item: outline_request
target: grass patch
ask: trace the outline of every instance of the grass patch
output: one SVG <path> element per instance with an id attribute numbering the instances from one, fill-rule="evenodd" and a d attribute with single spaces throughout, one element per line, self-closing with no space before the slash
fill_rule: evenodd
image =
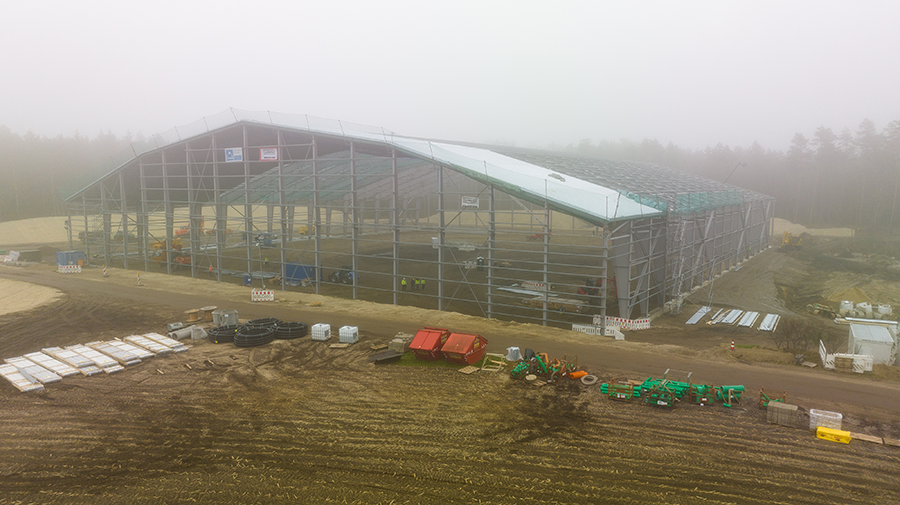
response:
<path id="1" fill-rule="evenodd" d="M 459 369 L 466 366 L 448 362 L 444 359 L 430 361 L 416 359 L 414 353 L 408 351 L 396 362 L 392 363 L 401 366 L 436 368 L 444 368 Z M 483 359 L 471 366 L 480 367 L 482 366 Z"/>

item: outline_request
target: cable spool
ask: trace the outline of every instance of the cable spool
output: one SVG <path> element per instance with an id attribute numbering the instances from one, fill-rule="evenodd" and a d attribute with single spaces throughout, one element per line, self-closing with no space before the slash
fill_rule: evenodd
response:
<path id="1" fill-rule="evenodd" d="M 233 342 L 235 334 L 240 326 L 238 325 L 225 325 L 212 328 L 207 330 L 209 342 L 216 344 L 229 342 Z"/>
<path id="2" fill-rule="evenodd" d="M 592 375 L 586 375 L 580 378 L 582 384 L 587 385 L 589 386 L 597 383 L 599 379 L 596 376 Z"/>
<path id="3" fill-rule="evenodd" d="M 283 322 L 278 319 L 273 317 L 263 318 L 251 320 L 246 322 L 244 326 L 248 328 L 272 328 Z"/>
<path id="4" fill-rule="evenodd" d="M 185 322 L 192 323 L 198 322 L 201 320 L 200 309 L 190 309 L 185 311 L 185 314 L 187 314 L 187 321 Z"/>
<path id="5" fill-rule="evenodd" d="M 238 347 L 253 347 L 271 343 L 274 339 L 274 327 L 262 328 L 253 328 L 244 326 L 235 333 L 234 340 L 234 344 Z"/>
<path id="6" fill-rule="evenodd" d="M 276 339 L 295 339 L 308 335 L 308 326 L 306 323 L 298 322 L 281 322 L 276 325 L 274 331 Z"/>

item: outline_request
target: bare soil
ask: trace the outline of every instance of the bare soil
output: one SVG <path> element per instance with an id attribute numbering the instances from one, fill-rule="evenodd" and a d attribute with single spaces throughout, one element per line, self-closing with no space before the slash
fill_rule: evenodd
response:
<path id="1" fill-rule="evenodd" d="M 844 413 L 844 429 L 900 439 L 900 383 L 741 358 L 753 349 L 724 350 L 733 337 L 739 345 L 773 346 L 770 335 L 754 330 L 683 323 L 710 296 L 699 289 L 681 314 L 661 316 L 650 331 L 628 332 L 624 343 L 563 330 L 408 307 L 395 307 L 295 292 L 277 292 L 278 302 L 249 304 L 249 290 L 229 283 L 145 273 L 138 287 L 134 272 L 111 268 L 107 279 L 95 268 L 78 275 L 56 274 L 48 264 L 24 268 L 0 267 L 0 278 L 60 290 L 61 299 L 33 309 L 0 316 L 0 357 L 12 357 L 52 345 L 65 345 L 165 329 L 165 323 L 184 319 L 184 310 L 212 305 L 237 309 L 243 319 L 271 316 L 284 320 L 359 326 L 361 342 L 343 351 L 306 338 L 249 349 L 197 340 L 186 354 L 151 359 L 110 376 L 67 378 L 38 394 L 21 394 L 3 381 L 0 390 L 0 503 L 556 503 L 899 503 L 900 485 L 893 470 L 900 464 L 900 448 L 855 441 L 848 445 L 817 440 L 809 431 L 769 425 L 756 403 L 760 387 L 787 390 L 790 404 Z M 455 369 L 370 364 L 368 346 L 387 342 L 397 332 L 412 333 L 426 324 L 486 335 L 491 353 L 512 345 L 578 358 L 579 364 L 602 379 L 660 377 L 667 368 L 693 371 L 695 382 L 746 385 L 744 404 L 733 408 L 680 405 L 671 411 L 608 400 L 597 387 L 570 380 L 537 388 L 500 373 L 459 374 Z M 786 254 L 770 250 L 714 281 L 712 304 L 805 317 L 805 285 L 823 275 L 814 251 Z M 870 280 L 890 284 L 890 278 L 874 271 Z"/>

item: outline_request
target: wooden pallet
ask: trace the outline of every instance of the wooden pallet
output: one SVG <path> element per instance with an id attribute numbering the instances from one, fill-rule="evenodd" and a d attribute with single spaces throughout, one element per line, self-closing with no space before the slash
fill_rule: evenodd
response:
<path id="1" fill-rule="evenodd" d="M 368 348 L 373 351 L 378 351 L 383 350 L 388 348 L 388 345 L 382 344 L 377 344 L 369 346 L 371 347 Z"/>
<path id="2" fill-rule="evenodd" d="M 505 358 L 502 354 L 486 353 L 483 360 L 482 364 L 481 371 L 492 372 L 497 372 L 504 368 L 506 362 Z"/>
<path id="3" fill-rule="evenodd" d="M 344 349 L 350 347 L 351 344 L 347 343 L 335 343 L 330 345 L 329 346 L 330 349 Z"/>
<path id="4" fill-rule="evenodd" d="M 458 370 L 460 371 L 458 372 L 468 375 L 478 371 L 479 369 L 473 366 L 467 366 Z"/>
<path id="5" fill-rule="evenodd" d="M 851 438 L 855 440 L 860 440 L 878 444 L 883 444 L 884 440 L 882 438 L 858 433 L 851 432 Z"/>

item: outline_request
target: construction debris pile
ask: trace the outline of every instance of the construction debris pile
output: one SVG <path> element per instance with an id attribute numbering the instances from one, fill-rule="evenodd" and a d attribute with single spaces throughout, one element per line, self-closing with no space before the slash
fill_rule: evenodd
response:
<path id="1" fill-rule="evenodd" d="M 508 349 L 507 359 L 517 362 L 510 371 L 510 376 L 514 379 L 523 379 L 528 383 L 537 386 L 553 383 L 567 377 L 573 380 L 580 380 L 586 385 L 596 384 L 596 377 L 579 368 L 577 361 L 577 356 L 570 360 L 567 355 L 562 358 L 554 358 L 545 353 L 537 353 L 531 349 L 525 349 L 524 356 L 520 356 L 518 348 L 512 347 Z"/>

